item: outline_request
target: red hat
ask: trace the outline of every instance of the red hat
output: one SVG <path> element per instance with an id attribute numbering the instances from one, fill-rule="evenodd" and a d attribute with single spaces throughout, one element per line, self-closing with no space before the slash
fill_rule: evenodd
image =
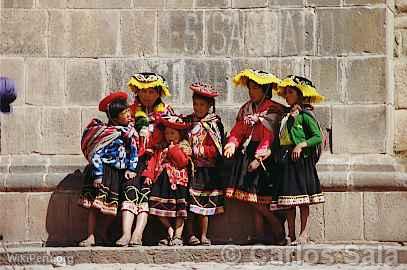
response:
<path id="1" fill-rule="evenodd" d="M 206 97 L 213 98 L 219 96 L 219 93 L 210 85 L 205 83 L 199 82 L 195 82 L 197 83 L 193 83 L 190 87 L 191 90 L 198 95 Z"/>
<path id="2" fill-rule="evenodd" d="M 180 130 L 186 129 L 190 127 L 190 123 L 183 121 L 184 120 L 180 117 L 175 115 L 165 115 L 160 118 L 159 121 L 163 126 L 175 129 Z"/>
<path id="3" fill-rule="evenodd" d="M 122 91 L 118 91 L 118 92 L 111 93 L 100 101 L 99 106 L 99 111 L 104 112 L 106 112 L 110 103 L 117 100 L 123 100 L 127 101 L 128 97 L 128 93 Z"/>

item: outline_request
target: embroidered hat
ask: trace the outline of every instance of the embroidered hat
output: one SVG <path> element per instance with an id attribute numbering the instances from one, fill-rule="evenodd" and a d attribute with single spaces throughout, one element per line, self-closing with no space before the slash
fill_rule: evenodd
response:
<path id="1" fill-rule="evenodd" d="M 122 91 L 117 91 L 119 92 L 114 92 L 110 94 L 101 100 L 99 104 L 99 111 L 104 112 L 106 112 L 108 109 L 109 104 L 110 104 L 114 101 L 118 100 L 122 100 L 127 101 L 128 97 L 128 95 L 127 93 Z"/>
<path id="2" fill-rule="evenodd" d="M 281 81 L 279 78 L 272 74 L 264 71 L 253 69 L 245 69 L 233 77 L 233 81 L 236 86 L 246 86 L 249 79 L 254 81 L 255 82 L 260 85 L 273 84 L 278 85 Z"/>
<path id="3" fill-rule="evenodd" d="M 157 87 L 161 89 L 160 96 L 162 95 L 166 96 L 170 96 L 169 86 L 168 85 L 166 81 L 161 75 L 154 73 L 148 73 L 142 72 L 144 73 L 137 73 L 132 76 L 131 77 L 128 83 L 129 89 L 135 93 L 139 90 L 145 89 L 148 88 L 153 88 Z"/>
<path id="4" fill-rule="evenodd" d="M 220 95 L 219 94 L 214 88 L 214 87 L 208 84 L 201 82 L 194 82 L 190 87 L 190 88 L 195 94 L 206 97 L 213 98 L 214 98 Z"/>
<path id="5" fill-rule="evenodd" d="M 166 127 L 167 127 L 179 130 L 183 130 L 189 128 L 191 124 L 187 122 L 184 121 L 180 116 L 172 115 L 164 115 L 159 118 L 159 123 Z"/>
<path id="6" fill-rule="evenodd" d="M 16 100 L 17 96 L 15 84 L 15 81 L 6 77 L 0 77 L 0 111 L 4 113 L 8 113 L 12 110 L 10 104 Z"/>
<path id="7" fill-rule="evenodd" d="M 304 97 L 309 98 L 311 103 L 317 103 L 322 102 L 325 98 L 325 97 L 319 94 L 311 81 L 303 77 L 293 75 L 289 75 L 284 79 L 281 82 L 278 86 L 278 92 L 277 90 L 278 95 L 284 97 L 285 99 L 285 89 L 290 86 L 296 88 L 301 92 Z"/>

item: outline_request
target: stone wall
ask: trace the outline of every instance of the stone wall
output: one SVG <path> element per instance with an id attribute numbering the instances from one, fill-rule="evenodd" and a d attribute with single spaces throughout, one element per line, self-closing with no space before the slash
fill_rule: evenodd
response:
<path id="1" fill-rule="evenodd" d="M 403 232 L 389 230 L 396 223 L 407 224 L 407 220 L 400 207 L 407 198 L 407 180 L 404 163 L 395 158 L 393 154 L 407 152 L 407 101 L 405 97 L 406 59 L 405 38 L 407 21 L 402 12 L 407 10 L 407 1 L 363 0 L 89 0 L 0 0 L 0 74 L 16 79 L 19 95 L 12 114 L 1 116 L 0 203 L 11 207 L 0 207 L 0 230 L 7 242 L 58 241 L 78 239 L 84 234 L 86 215 L 73 205 L 81 182 L 80 170 L 85 162 L 80 151 L 80 136 L 85 125 L 94 116 L 105 117 L 97 111 L 98 100 L 111 90 L 125 89 L 129 76 L 138 71 L 153 71 L 161 73 L 168 80 L 172 94 L 167 100 L 180 112 L 190 112 L 192 108 L 189 84 L 197 79 L 211 82 L 222 93 L 217 102 L 217 109 L 228 129 L 232 126 L 238 108 L 247 98 L 246 89 L 234 89 L 230 77 L 240 70 L 249 67 L 271 71 L 280 77 L 293 73 L 310 77 L 328 101 L 315 109 L 323 127 L 332 129 L 333 154 L 326 152 L 321 161 L 321 177 L 325 189 L 329 191 L 327 204 L 314 209 L 316 226 L 312 236 L 316 241 L 335 240 L 361 240 L 406 241 L 407 235 Z M 233 214 L 238 207 L 230 207 L 229 214 L 218 224 L 239 224 Z"/>

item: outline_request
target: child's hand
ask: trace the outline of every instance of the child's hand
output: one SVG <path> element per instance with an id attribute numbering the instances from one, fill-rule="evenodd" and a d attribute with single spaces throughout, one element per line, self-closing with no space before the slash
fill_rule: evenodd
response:
<path id="1" fill-rule="evenodd" d="M 175 146 L 173 142 L 174 141 L 171 141 L 169 147 L 168 145 L 168 149 L 170 149 L 174 147 Z"/>
<path id="2" fill-rule="evenodd" d="M 229 143 L 225 145 L 224 150 L 224 156 L 227 158 L 229 158 L 233 156 L 235 152 L 236 148 L 235 144 L 233 143 Z"/>
<path id="3" fill-rule="evenodd" d="M 129 170 L 126 170 L 125 173 L 125 179 L 128 180 L 133 178 L 137 176 L 137 175 L 136 173 Z"/>
<path id="4" fill-rule="evenodd" d="M 292 160 L 295 161 L 299 159 L 301 155 L 302 149 L 304 146 L 301 144 L 297 144 L 299 145 L 296 145 L 292 152 L 291 157 Z"/>
<path id="5" fill-rule="evenodd" d="M 147 177 L 146 176 L 144 183 L 144 184 L 148 185 L 152 185 L 152 179 L 151 179 Z"/>
<path id="6" fill-rule="evenodd" d="M 99 179 L 95 179 L 93 182 L 93 187 L 98 188 L 100 188 L 102 184 L 102 178 L 97 178 Z"/>
<path id="7" fill-rule="evenodd" d="M 256 159 L 255 159 L 249 164 L 248 168 L 248 172 L 252 172 L 256 170 L 260 165 L 260 162 Z"/>

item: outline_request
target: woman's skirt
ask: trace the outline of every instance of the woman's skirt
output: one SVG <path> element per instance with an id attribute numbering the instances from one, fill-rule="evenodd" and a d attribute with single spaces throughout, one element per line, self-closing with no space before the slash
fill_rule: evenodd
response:
<path id="1" fill-rule="evenodd" d="M 307 157 L 302 156 L 296 161 L 291 160 L 292 146 L 290 147 L 286 147 L 282 149 L 285 154 L 283 155 L 285 158 L 277 160 L 276 165 L 277 182 L 276 186 L 277 196 L 277 204 L 281 207 L 286 207 L 321 203 L 325 202 L 324 196 L 321 190 L 319 178 L 317 172 L 315 159 L 312 154 Z"/>
<path id="2" fill-rule="evenodd" d="M 124 174 L 125 170 L 119 170 L 108 165 L 104 165 L 104 173 L 102 179 L 102 183 L 100 188 L 94 188 L 93 183 L 94 177 L 92 177 L 92 171 L 90 165 L 87 165 L 84 171 L 85 184 L 83 188 L 79 198 L 78 205 L 88 209 L 93 208 L 99 210 L 101 214 L 116 216 L 117 214 L 119 203 L 119 196 L 121 184 L 124 179 Z"/>
<path id="3" fill-rule="evenodd" d="M 122 202 L 121 211 L 129 211 L 136 215 L 142 212 L 149 212 L 149 208 L 148 203 L 151 190 L 150 186 L 145 184 L 145 177 L 140 175 L 145 168 L 147 163 L 146 157 L 141 157 L 137 166 L 137 170 L 138 172 L 135 178 L 123 181 L 122 188 L 121 200 Z"/>
<path id="4" fill-rule="evenodd" d="M 224 199 L 223 184 L 221 181 L 221 177 L 219 172 L 219 168 L 215 167 L 196 167 L 194 175 L 191 180 L 190 185 L 189 191 L 190 195 L 189 202 L 189 210 L 193 213 L 201 215 L 208 216 L 223 213 L 224 211 Z"/>
<path id="5" fill-rule="evenodd" d="M 172 217 L 170 218 L 180 217 L 187 218 L 187 208 L 188 188 L 183 186 L 177 185 L 175 190 L 172 189 L 167 172 L 164 169 L 163 171 L 152 186 L 149 201 L 149 214 L 161 217 Z"/>
<path id="6" fill-rule="evenodd" d="M 234 156 L 230 159 L 225 160 L 225 164 L 223 171 L 225 182 L 225 197 L 229 199 L 235 199 L 248 202 L 262 204 L 271 204 L 273 201 L 274 188 L 273 183 L 274 177 L 272 172 L 273 162 L 271 157 L 263 161 L 264 168 L 261 164 L 254 172 L 249 172 L 248 169 L 249 164 L 255 159 L 255 153 L 259 142 L 250 142 L 247 147 L 244 154 L 241 149 L 237 149 Z"/>

